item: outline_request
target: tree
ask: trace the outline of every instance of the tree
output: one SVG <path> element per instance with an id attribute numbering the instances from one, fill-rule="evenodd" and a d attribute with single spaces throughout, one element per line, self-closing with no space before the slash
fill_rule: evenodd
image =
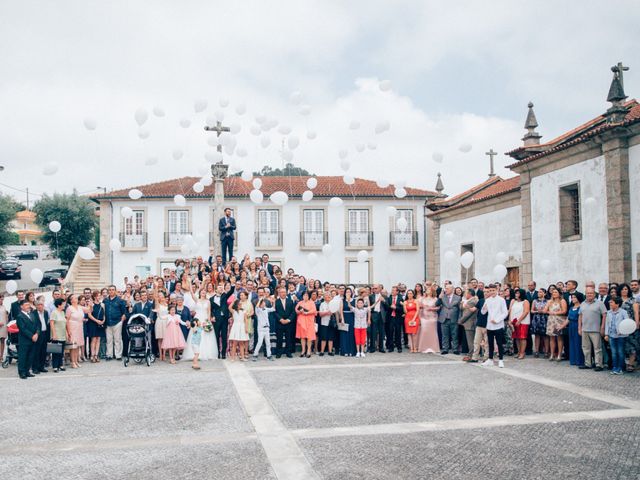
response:
<path id="1" fill-rule="evenodd" d="M 36 203 L 33 210 L 37 215 L 37 221 L 43 232 L 42 240 L 49 245 L 52 251 L 56 252 L 63 264 L 70 264 L 74 257 L 78 247 L 87 245 L 93 240 L 93 232 L 97 225 L 97 219 L 94 206 L 88 198 L 78 196 L 75 191 L 73 194 L 55 194 L 51 197 L 46 195 Z M 60 222 L 62 229 L 55 235 L 48 227 L 49 223 L 55 220 Z"/>
<path id="2" fill-rule="evenodd" d="M 254 176 L 312 176 L 315 175 L 302 168 L 294 166 L 292 163 L 286 163 L 284 168 L 272 168 L 268 166 L 264 166 L 261 170 L 253 173 Z M 243 173 L 241 172 L 237 173 L 231 176 L 239 176 Z"/>
<path id="3" fill-rule="evenodd" d="M 0 253 L 4 248 L 5 246 L 19 243 L 19 239 L 16 243 L 17 234 L 11 230 L 11 223 L 15 218 L 15 214 L 24 208 L 21 204 L 15 201 L 11 196 L 0 194 Z"/>

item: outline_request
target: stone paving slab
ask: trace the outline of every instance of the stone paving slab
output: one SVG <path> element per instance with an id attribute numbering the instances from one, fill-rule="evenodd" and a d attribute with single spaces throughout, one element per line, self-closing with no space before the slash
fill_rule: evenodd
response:
<path id="1" fill-rule="evenodd" d="M 256 381 L 288 428 L 313 428 L 441 420 L 446 419 L 496 416 L 497 411 L 510 415 L 611 409 L 617 406 L 517 378 L 499 375 L 489 370 L 468 365 L 447 364 L 443 365 L 416 365 L 362 369 L 305 370 L 267 371 L 251 370 Z"/>
<path id="2" fill-rule="evenodd" d="M 163 480 L 190 479 L 272 479 L 276 478 L 258 441 L 249 441 L 189 446 L 178 445 L 171 446 L 108 450 L 103 451 L 39 453 L 35 455 L 27 455 L 19 454 L 3 455 L 0 449 L 0 478 L 8 479 L 13 478 L 22 480 L 51 479 L 90 479 L 95 480 L 144 479 Z"/>
<path id="3" fill-rule="evenodd" d="M 568 479 L 640 479 L 640 419 L 636 419 L 572 422 L 560 424 L 549 423 L 524 426 L 394 435 L 341 437 L 324 439 L 298 439 L 299 443 L 312 465 L 322 478 L 347 480 L 352 479 L 451 479 L 476 480 L 491 479 L 512 480 L 557 478 Z"/>

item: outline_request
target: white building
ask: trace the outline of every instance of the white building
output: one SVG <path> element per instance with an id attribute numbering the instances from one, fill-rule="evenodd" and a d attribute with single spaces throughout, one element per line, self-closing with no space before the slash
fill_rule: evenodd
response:
<path id="1" fill-rule="evenodd" d="M 353 185 L 345 184 L 342 177 L 317 177 L 317 187 L 313 189 L 313 199 L 306 202 L 301 199 L 308 177 L 261 177 L 264 202 L 255 205 L 248 197 L 253 185 L 236 176 L 224 179 L 224 207 L 231 208 L 238 224 L 234 253 L 238 258 L 247 253 L 253 257 L 267 252 L 272 262 L 310 277 L 324 281 L 358 284 L 376 282 L 388 285 L 398 282 L 412 283 L 424 280 L 426 272 L 426 237 L 425 204 L 439 195 L 434 192 L 406 187 L 407 195 L 401 199 L 394 197 L 394 187 L 379 188 L 374 181 L 356 179 Z M 165 265 L 185 256 L 181 251 L 186 235 L 192 235 L 200 246 L 190 256 L 200 255 L 206 258 L 219 233 L 214 220 L 214 185 L 206 187 L 202 193 L 195 193 L 191 187 L 199 180 L 193 176 L 153 184 L 131 187 L 91 197 L 100 205 L 100 245 L 101 281 L 106 282 L 121 282 L 124 276 L 158 274 Z M 290 200 L 280 207 L 269 200 L 269 195 L 277 191 L 286 191 Z M 118 253 L 110 251 L 109 242 L 112 238 L 121 240 L 122 248 Z M 133 187 L 143 192 L 140 200 L 131 200 L 128 193 Z M 370 256 L 366 262 L 358 263 L 356 256 L 360 250 L 366 250 Z M 125 206 L 133 209 L 133 216 L 128 219 L 122 218 L 121 211 Z M 175 205 L 173 197 L 179 194 L 186 198 L 186 206 Z M 329 206 L 331 197 L 340 197 L 344 203 L 339 207 Z M 399 217 L 407 219 L 407 229 L 402 231 L 396 226 Z M 324 244 L 330 245 L 333 251 L 327 255 L 321 252 Z M 395 216 L 390 218 L 387 209 L 390 205 L 397 209 Z"/>

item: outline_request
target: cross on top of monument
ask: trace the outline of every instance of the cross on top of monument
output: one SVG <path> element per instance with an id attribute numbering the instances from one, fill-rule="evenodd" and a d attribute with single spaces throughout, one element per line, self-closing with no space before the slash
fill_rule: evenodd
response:
<path id="1" fill-rule="evenodd" d="M 491 147 L 490 151 L 484 153 L 490 157 L 490 170 L 489 177 L 491 177 L 495 176 L 494 169 L 494 157 L 498 155 L 497 151 L 496 153 Z"/>
<path id="2" fill-rule="evenodd" d="M 617 65 L 615 65 L 611 67 L 611 71 L 614 72 L 615 76 L 619 79 L 621 87 L 624 89 L 623 76 L 624 72 L 629 70 L 629 66 L 624 66 L 622 62 L 618 62 Z"/>
<path id="3" fill-rule="evenodd" d="M 230 132 L 230 128 L 222 125 L 221 121 L 217 121 L 215 126 L 213 126 L 205 125 L 204 130 L 207 131 L 212 131 L 216 132 L 217 137 L 220 137 L 223 132 Z M 217 146 L 217 151 L 221 153 L 222 151 L 222 147 L 219 143 Z"/>

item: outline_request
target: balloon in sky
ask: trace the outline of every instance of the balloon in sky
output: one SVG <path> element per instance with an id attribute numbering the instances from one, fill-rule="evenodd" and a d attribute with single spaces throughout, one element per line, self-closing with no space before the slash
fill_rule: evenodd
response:
<path id="1" fill-rule="evenodd" d="M 90 117 L 85 117 L 83 120 L 84 127 L 88 130 L 92 131 L 96 129 L 97 128 L 97 124 L 96 120 Z"/>
<path id="2" fill-rule="evenodd" d="M 60 222 L 53 220 L 55 221 L 51 221 L 48 226 L 51 232 L 56 233 L 60 231 L 61 227 L 61 226 Z"/>
<path id="3" fill-rule="evenodd" d="M 288 195 L 285 192 L 281 191 L 276 191 L 270 195 L 270 200 L 277 205 L 283 205 L 287 203 L 289 198 L 288 199 Z"/>
<path id="4" fill-rule="evenodd" d="M 153 109 L 153 114 L 157 117 L 163 117 L 165 116 L 165 112 L 163 108 L 159 106 L 155 106 Z"/>
<path id="5" fill-rule="evenodd" d="M 135 111 L 134 118 L 135 120 L 138 125 L 138 126 L 142 126 L 147 120 L 148 118 L 148 114 L 147 110 L 142 107 Z"/>
<path id="6" fill-rule="evenodd" d="M 131 189 L 128 193 L 129 198 L 133 200 L 136 200 L 140 199 L 143 195 L 143 193 L 138 189 Z"/>
<path id="7" fill-rule="evenodd" d="M 306 202 L 310 201 L 313 197 L 313 193 L 311 190 L 307 190 L 303 192 L 302 196 L 302 200 L 305 202 Z"/>
<path id="8" fill-rule="evenodd" d="M 199 99 L 194 102 L 194 112 L 199 113 L 203 111 L 207 108 L 208 104 L 207 100 L 205 99 Z"/>
<path id="9" fill-rule="evenodd" d="M 187 118 L 182 118 L 181 120 L 180 118 L 179 125 L 183 128 L 189 128 L 191 124 L 191 120 L 190 120 Z"/>
<path id="10" fill-rule="evenodd" d="M 43 170 L 43 174 L 48 176 L 53 175 L 58 172 L 58 166 L 57 162 L 49 162 L 44 165 Z"/>
<path id="11" fill-rule="evenodd" d="M 263 197 L 264 199 L 263 193 L 258 189 L 253 189 L 250 193 L 250 197 L 251 201 L 255 204 L 259 204 L 263 202 Z"/>

